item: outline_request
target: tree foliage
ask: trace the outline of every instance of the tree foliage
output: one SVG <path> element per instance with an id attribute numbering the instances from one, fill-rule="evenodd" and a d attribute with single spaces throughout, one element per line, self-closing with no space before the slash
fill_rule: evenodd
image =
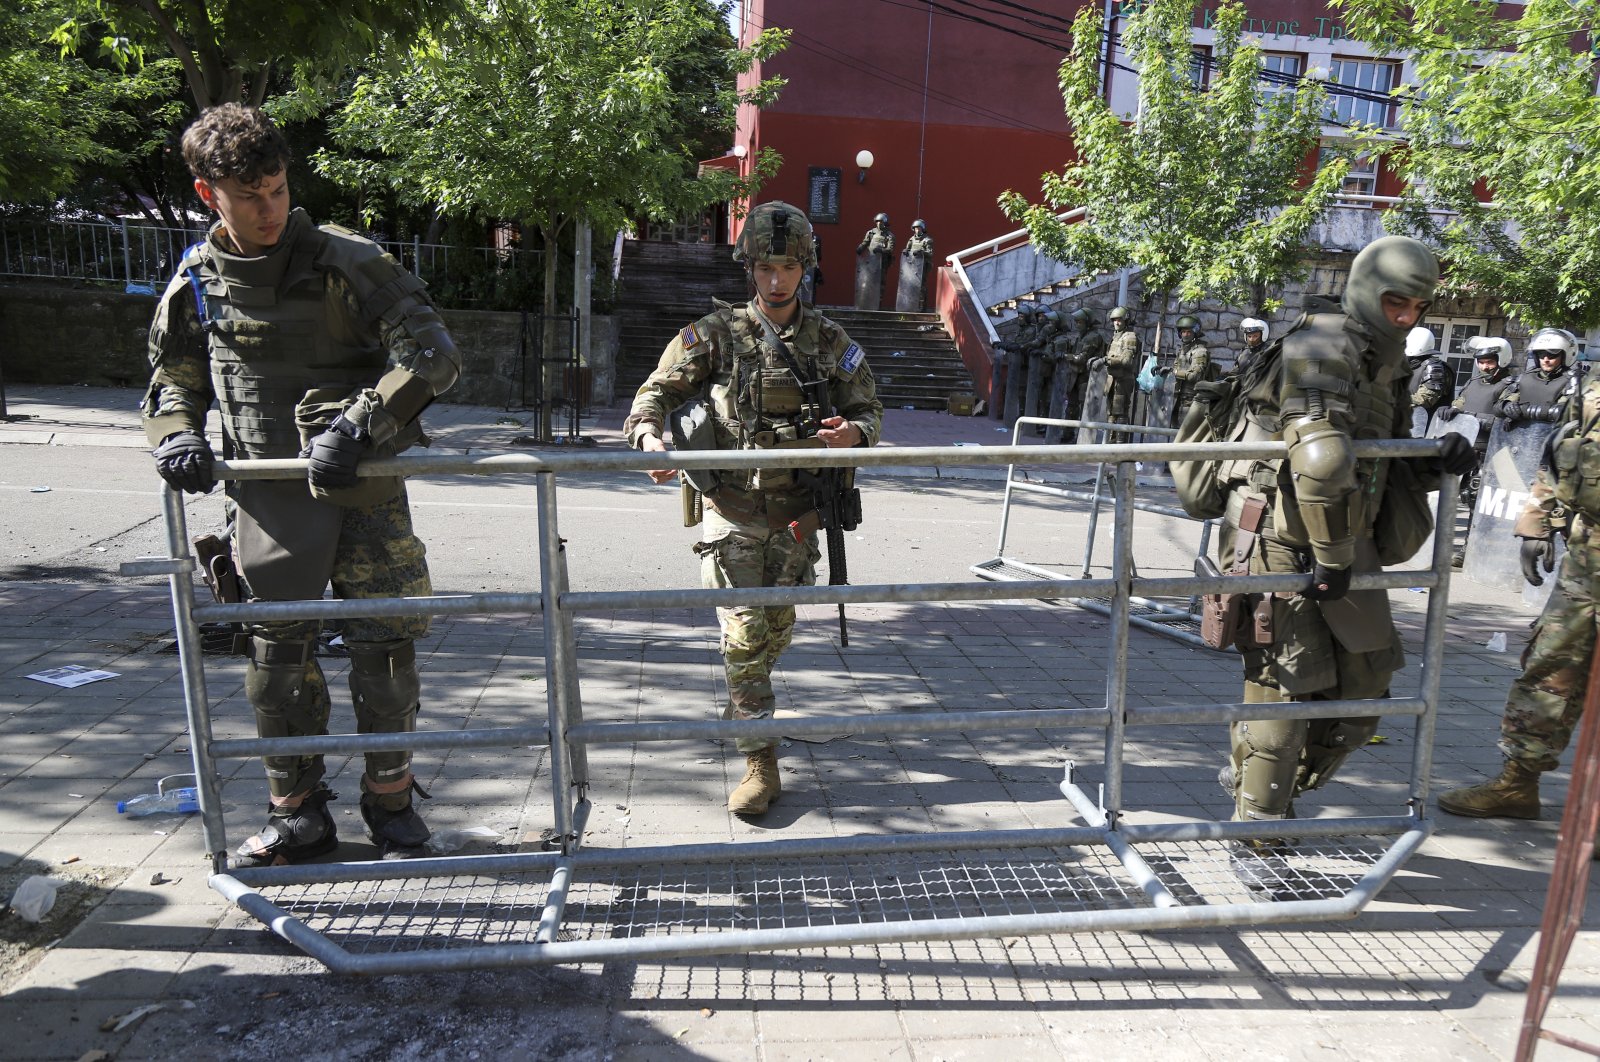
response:
<path id="1" fill-rule="evenodd" d="M 1529 0 L 1518 18 L 1502 17 L 1496 5 L 1464 0 L 1343 0 L 1347 28 L 1355 37 L 1413 53 L 1414 78 L 1402 91 L 1401 126 L 1408 141 L 1390 156 L 1409 188 L 1403 206 L 1390 214 L 1389 225 L 1431 243 L 1448 263 L 1448 284 L 1458 291 L 1496 296 L 1508 312 L 1532 326 L 1561 325 L 1586 329 L 1600 325 L 1600 98 L 1596 98 L 1595 54 L 1588 45 L 1600 38 L 1600 0 Z M 1478 191 L 1488 189 L 1493 205 L 1479 203 Z"/>
<path id="2" fill-rule="evenodd" d="M 15 205 L 52 205 L 66 196 L 87 207 L 94 200 L 85 187 L 108 177 L 118 182 L 121 196 L 136 198 L 126 176 L 133 167 L 159 151 L 160 131 L 181 119 L 182 108 L 173 103 L 179 81 L 176 61 L 162 60 L 124 74 L 95 52 L 62 54 L 48 40 L 60 17 L 59 6 L 48 3 L 25 2 L 0 9 L 0 144 L 0 200 Z"/>
<path id="3" fill-rule="evenodd" d="M 712 203 L 745 195 L 756 185 L 719 170 L 696 177 L 696 140 L 688 123 L 707 119 L 730 132 L 739 100 L 733 75 L 781 46 L 782 34 L 771 30 L 748 52 L 732 47 L 719 8 L 703 0 L 473 0 L 447 40 L 433 39 L 411 50 L 403 62 L 362 76 L 330 127 L 335 146 L 316 158 L 322 172 L 351 187 L 386 187 L 403 202 L 436 208 L 441 214 L 523 219 L 551 231 L 580 215 L 602 228 L 619 229 L 634 217 L 675 218 L 697 212 Z M 779 86 L 769 81 L 748 98 L 765 103 Z M 777 159 L 766 153 L 755 165 L 759 176 L 771 174 Z"/>
<path id="4" fill-rule="evenodd" d="M 1076 158 L 1062 173 L 1043 176 L 1041 205 L 1009 191 L 999 198 L 1004 212 L 1027 227 L 1037 248 L 1061 261 L 1081 263 L 1084 277 L 1132 266 L 1143 267 L 1147 289 L 1193 301 L 1206 297 L 1243 297 L 1253 285 L 1280 283 L 1302 271 L 1303 238 L 1338 189 L 1349 162 L 1334 157 L 1308 178 L 1307 159 L 1318 145 L 1326 98 L 1319 84 L 1309 81 L 1273 92 L 1260 90 L 1260 48 L 1243 37 L 1244 9 L 1237 0 L 1227 0 L 1218 8 L 1209 84 L 1197 84 L 1191 38 L 1194 8 L 1190 0 L 1151 0 L 1129 18 L 1121 42 L 1139 73 L 1138 113 L 1126 124 L 1102 95 L 1101 53 L 1104 39 L 1099 10 L 1090 4 L 1073 21 L 1073 49 L 1060 67 L 1060 84 L 1076 147 Z M 1056 212 L 1075 207 L 1088 208 L 1082 222 L 1063 223 Z"/>
<path id="5" fill-rule="evenodd" d="M 387 42 L 409 42 L 426 29 L 441 24 L 460 7 L 459 0 L 358 0 L 349 3 L 321 0 L 63 0 L 64 15 L 53 36 L 66 55 L 91 41 L 130 69 L 140 66 L 149 54 L 167 53 L 178 60 L 198 109 L 225 102 L 262 104 L 277 72 L 291 73 L 297 82 L 319 82 L 338 75 L 346 66 L 360 64 Z"/>

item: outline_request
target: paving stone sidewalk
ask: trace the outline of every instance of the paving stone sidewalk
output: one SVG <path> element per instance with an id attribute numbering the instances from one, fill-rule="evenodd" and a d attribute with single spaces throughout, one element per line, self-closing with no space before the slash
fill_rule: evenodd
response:
<path id="1" fill-rule="evenodd" d="M 1049 1059 L 1218 1056 L 1233 1059 L 1490 1059 L 1510 1057 L 1520 1023 L 1567 771 L 1547 776 L 1545 819 L 1521 824 L 1440 818 L 1434 837 L 1357 921 L 1296 927 L 1060 935 L 361 980 L 331 976 L 210 891 L 196 817 L 119 818 L 113 802 L 190 768 L 168 599 L 161 586 L 0 582 L 0 869 L 74 878 L 93 909 L 19 968 L 0 971 L 0 1056 L 23 1059 L 219 1057 L 663 1059 Z M 642 743 L 594 748 L 592 844 L 610 847 L 936 830 L 1079 825 L 1057 788 L 1065 761 L 1077 761 L 1091 787 L 1102 755 L 1098 731 L 1060 728 L 1019 734 L 788 741 L 782 752 L 785 796 L 759 824 L 729 817 L 721 803 L 741 758 L 711 742 Z M 851 647 L 839 648 L 831 608 L 805 608 L 778 676 L 780 709 L 861 712 L 1091 707 L 1104 701 L 1106 620 L 1068 605 L 952 604 L 852 608 Z M 715 621 L 708 609 L 588 614 L 577 624 L 586 714 L 602 721 L 698 717 L 722 693 Z M 441 618 L 420 648 L 429 729 L 509 725 L 543 717 L 542 630 L 537 619 Z M 1486 589 L 1456 580 L 1432 780 L 1436 788 L 1478 780 L 1498 764 L 1491 740 L 1528 620 Z M 439 833 L 485 827 L 529 851 L 551 824 L 546 750 L 527 748 L 419 755 L 422 784 L 438 793 L 428 817 Z M 1218 726 L 1132 730 L 1124 797 L 1133 822 L 1227 814 L 1214 774 L 1227 739 Z M 32 419 L 0 426 L 0 460 L 25 459 L 27 446 L 142 446 L 130 390 L 10 387 L 9 408 Z M 1236 700 L 1237 661 L 1136 630 L 1132 637 L 1127 695 L 1132 706 Z M 1390 814 L 1402 807 L 1414 744 L 1409 720 L 1394 720 L 1302 814 Z M 1591 902 L 1547 1026 L 1600 1043 L 1600 884 L 1590 886 Z M 503 410 L 440 405 L 429 417 L 437 447 L 466 452 L 504 448 L 526 427 Z M 893 445 L 1005 442 L 989 420 L 895 412 Z M 215 659 L 206 672 L 218 737 L 253 734 L 239 661 Z M 224 797 L 229 838 L 247 834 L 260 814 L 259 767 L 228 763 Z M 360 762 L 329 759 L 345 859 L 371 855 L 354 811 Z M 1411 661 L 1394 693 L 1413 692 L 1425 594 L 1393 594 Z M 46 667 L 93 661 L 119 678 L 66 690 L 25 678 Z M 603 446 L 619 445 L 620 410 L 603 410 L 583 426 Z M 343 661 L 324 659 L 340 718 Z M 1485 649 L 1490 634 L 1509 631 L 1509 653 Z M 1540 1059 L 1584 1056 L 1547 1043 Z M 0 942 L 20 926 L 4 914 Z"/>

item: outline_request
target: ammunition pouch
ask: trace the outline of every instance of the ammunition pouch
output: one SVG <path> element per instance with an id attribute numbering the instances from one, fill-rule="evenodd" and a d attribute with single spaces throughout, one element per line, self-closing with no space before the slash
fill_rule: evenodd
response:
<path id="1" fill-rule="evenodd" d="M 1220 650 L 1236 646 L 1241 652 L 1270 647 L 1274 641 L 1273 599 L 1271 594 L 1247 593 L 1213 593 L 1202 595 L 1201 637 L 1209 647 Z M 1258 537 L 1270 530 L 1267 500 L 1263 497 L 1236 492 L 1229 497 L 1228 512 L 1229 523 L 1235 528 L 1234 552 L 1228 575 L 1249 574 L 1249 560 Z M 1209 558 L 1202 557 L 1195 561 L 1195 573 L 1200 576 L 1217 576 L 1222 572 Z"/>

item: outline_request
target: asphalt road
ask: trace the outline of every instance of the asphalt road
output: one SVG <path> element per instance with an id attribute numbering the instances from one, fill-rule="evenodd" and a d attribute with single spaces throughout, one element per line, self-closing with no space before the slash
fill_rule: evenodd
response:
<path id="1" fill-rule="evenodd" d="M 0 445 L 0 580 L 118 582 L 117 566 L 126 559 L 166 553 L 159 490 L 148 455 L 139 448 Z M 865 521 L 847 537 L 852 583 L 965 581 L 969 565 L 995 556 L 1003 492 L 999 482 L 863 475 Z M 559 526 L 568 543 L 569 579 L 574 589 L 658 589 L 698 585 L 697 561 L 689 549 L 696 531 L 682 527 L 678 489 L 655 485 L 637 473 L 575 477 L 558 488 Z M 436 593 L 529 589 L 536 584 L 537 508 L 529 476 L 429 477 L 410 482 L 416 530 L 428 545 Z M 1080 565 L 1087 522 L 1086 504 L 1020 494 L 1008 533 L 1007 554 L 1073 571 Z M 1187 570 L 1194 549 L 1193 527 L 1141 513 L 1135 550 L 1142 570 Z M 187 500 L 191 535 L 219 529 L 224 521 L 221 491 Z M 1109 559 L 1108 518 L 1102 522 L 1097 560 Z"/>

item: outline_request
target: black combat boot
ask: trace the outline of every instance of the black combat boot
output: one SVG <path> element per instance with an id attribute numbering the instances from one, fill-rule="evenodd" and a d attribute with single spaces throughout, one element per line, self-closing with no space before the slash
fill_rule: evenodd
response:
<path id="1" fill-rule="evenodd" d="M 425 799 L 430 799 L 429 794 L 420 787 L 413 778 L 406 789 L 394 794 L 376 794 L 367 790 L 367 780 L 363 776 L 360 809 L 370 839 L 378 846 L 381 860 L 416 859 L 427 854 L 425 846 L 432 833 L 412 804 L 411 794 L 413 789 Z"/>
<path id="2" fill-rule="evenodd" d="M 256 834 L 241 844 L 229 865 L 235 869 L 299 863 L 335 850 L 338 844 L 335 824 L 325 805 L 338 797 L 324 784 L 320 783 L 294 808 L 270 805 L 267 824 Z"/>

